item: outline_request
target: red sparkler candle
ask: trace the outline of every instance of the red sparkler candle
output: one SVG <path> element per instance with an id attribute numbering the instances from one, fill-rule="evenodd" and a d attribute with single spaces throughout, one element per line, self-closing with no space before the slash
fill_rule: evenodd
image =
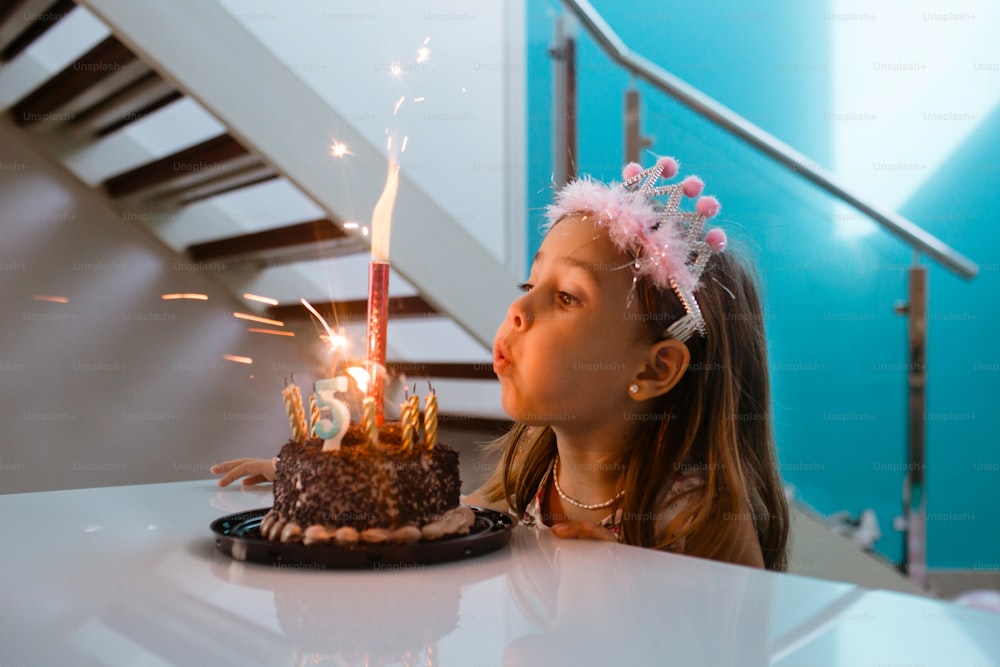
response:
<path id="1" fill-rule="evenodd" d="M 399 164 L 390 157 L 386 182 L 382 193 L 374 209 L 372 219 L 372 260 L 370 264 L 369 279 L 367 332 L 366 342 L 367 368 L 370 379 L 368 396 L 374 399 L 377 425 L 384 423 L 383 407 L 388 305 L 389 257 L 391 218 L 399 181 Z"/>
<path id="2" fill-rule="evenodd" d="M 384 386 L 384 372 L 386 352 L 389 268 L 389 264 L 384 261 L 371 261 L 369 269 L 369 286 L 366 347 L 368 372 L 371 379 L 368 389 L 368 395 L 374 399 L 376 422 L 380 426 L 384 421 L 383 408 Z"/>

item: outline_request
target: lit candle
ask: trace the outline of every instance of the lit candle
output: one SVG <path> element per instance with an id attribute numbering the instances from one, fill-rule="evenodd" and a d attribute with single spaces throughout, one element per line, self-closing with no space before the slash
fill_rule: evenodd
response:
<path id="1" fill-rule="evenodd" d="M 376 419 L 376 412 L 375 399 L 369 395 L 363 400 L 362 409 L 362 426 L 366 436 L 367 446 L 372 447 L 377 446 L 378 440 L 378 427 Z"/>
<path id="2" fill-rule="evenodd" d="M 436 395 L 433 390 L 425 397 L 424 420 L 425 444 L 428 450 L 433 450 L 436 444 L 438 425 L 438 409 Z"/>
<path id="3" fill-rule="evenodd" d="M 372 259 L 370 263 L 366 345 L 368 371 L 371 379 L 368 395 L 375 399 L 376 422 L 379 426 L 383 421 L 384 369 L 385 365 L 388 306 L 389 257 L 391 218 L 399 183 L 399 164 L 390 158 L 388 162 L 388 171 L 383 191 L 374 208 L 372 218 Z"/>
<path id="4" fill-rule="evenodd" d="M 335 397 L 335 392 L 342 392 L 347 390 L 347 377 L 341 376 L 336 378 L 316 381 L 317 408 L 319 417 L 329 412 L 329 418 L 317 419 L 314 428 L 316 435 L 324 439 L 323 450 L 328 451 L 340 450 L 341 442 L 350 425 L 350 413 L 347 404 Z"/>

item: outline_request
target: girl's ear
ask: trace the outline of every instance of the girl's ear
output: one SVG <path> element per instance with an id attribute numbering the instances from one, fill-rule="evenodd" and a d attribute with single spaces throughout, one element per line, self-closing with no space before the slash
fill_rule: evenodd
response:
<path id="1" fill-rule="evenodd" d="M 684 343 L 675 339 L 667 339 L 650 345 L 645 367 L 634 377 L 629 393 L 630 398 L 639 401 L 643 401 L 660 396 L 670 391 L 682 378 L 690 363 L 690 352 Z"/>

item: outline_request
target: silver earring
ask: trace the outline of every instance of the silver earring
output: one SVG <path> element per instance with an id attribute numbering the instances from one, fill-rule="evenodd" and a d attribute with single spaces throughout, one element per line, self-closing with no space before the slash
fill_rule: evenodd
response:
<path id="1" fill-rule="evenodd" d="M 634 383 L 629 386 L 629 392 L 632 394 L 636 394 L 639 392 L 640 388 L 638 384 Z"/>

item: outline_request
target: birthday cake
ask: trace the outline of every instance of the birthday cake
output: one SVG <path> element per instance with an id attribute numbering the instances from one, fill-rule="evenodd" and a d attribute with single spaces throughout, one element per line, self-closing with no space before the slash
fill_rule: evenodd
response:
<path id="1" fill-rule="evenodd" d="M 460 506 L 459 454 L 447 445 L 404 442 L 403 429 L 399 423 L 387 423 L 378 429 L 377 441 L 361 425 L 353 424 L 347 429 L 337 449 L 324 450 L 321 438 L 291 440 L 282 447 L 275 465 L 274 506 L 261 522 L 261 532 L 268 540 L 310 544 L 409 543 L 468 533 L 475 520 L 473 510 Z"/>

